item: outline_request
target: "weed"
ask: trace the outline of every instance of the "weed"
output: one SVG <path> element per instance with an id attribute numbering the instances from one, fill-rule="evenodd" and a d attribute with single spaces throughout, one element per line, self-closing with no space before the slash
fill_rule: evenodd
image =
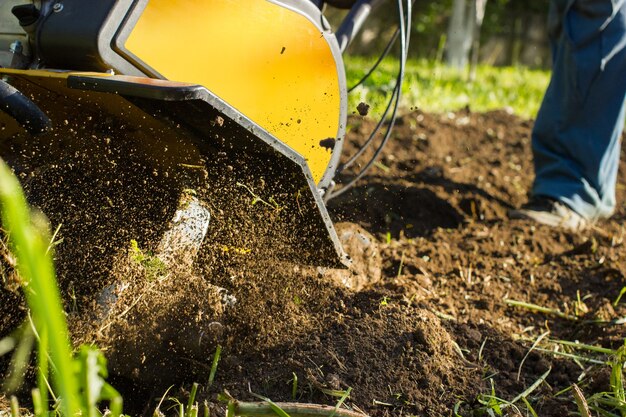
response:
<path id="1" fill-rule="evenodd" d="M 521 415 L 517 402 L 523 402 L 526 408 L 532 415 L 537 416 L 534 410 L 527 399 L 546 379 L 552 370 L 549 369 L 542 375 L 525 390 L 510 401 L 501 398 L 496 395 L 495 385 L 492 378 L 489 379 L 491 386 L 491 390 L 490 394 L 480 394 L 477 400 L 482 406 L 481 408 L 474 410 L 475 414 L 481 415 L 498 416 L 502 416 L 505 409 L 509 408 L 513 408 L 517 413 Z M 454 411 L 458 414 L 458 411 Z"/>
<path id="2" fill-rule="evenodd" d="M 163 404 L 169 392 L 173 387 L 174 386 L 170 386 L 165 392 L 158 403 L 153 412 L 153 417 L 159 417 L 163 415 L 164 414 L 160 411 Z"/>
<path id="3" fill-rule="evenodd" d="M 161 411 L 161 407 L 166 398 L 173 404 L 170 408 L 177 408 L 179 417 L 199 417 L 199 405 L 196 399 L 200 385 L 197 383 L 193 383 L 186 404 L 182 402 L 176 397 L 168 397 L 167 394 L 172 389 L 172 385 L 166 390 L 152 414 L 153 417 L 163 417 L 165 414 Z M 208 417 L 210 414 L 207 401 L 204 402 L 203 416 Z"/>
<path id="4" fill-rule="evenodd" d="M 618 296 L 613 303 L 613 306 L 616 308 L 624 294 L 626 294 L 626 287 L 623 287 L 620 292 Z"/>
<path id="5" fill-rule="evenodd" d="M 214 354 L 212 364 L 208 381 L 208 386 L 210 386 L 213 384 L 217 369 L 219 361 L 221 356 L 222 346 L 218 345 Z"/>
<path id="6" fill-rule="evenodd" d="M 277 404 L 268 398 L 252 393 L 251 394 L 264 401 L 267 402 L 270 407 L 276 416 L 283 417 L 290 417 L 290 415 Z"/>
<path id="7" fill-rule="evenodd" d="M 596 357 L 589 357 L 573 352 L 565 352 L 540 348 L 536 349 L 553 355 L 567 357 L 578 363 L 585 362 L 603 366 L 609 366 L 611 370 L 610 381 L 610 390 L 593 394 L 586 399 L 581 389 L 575 385 L 571 387 L 576 404 L 581 416 L 589 415 L 589 410 L 593 411 L 602 416 L 617 416 L 626 417 L 626 391 L 624 387 L 624 379 L 623 370 L 626 363 L 626 340 L 620 348 L 615 350 L 597 346 L 562 340 L 549 340 L 556 347 L 562 347 L 577 351 L 586 351 Z M 558 395 L 570 390 L 568 389 L 556 394 Z"/>
<path id="8" fill-rule="evenodd" d="M 530 354 L 537 346 L 543 339 L 549 335 L 549 332 L 545 332 L 539 336 L 535 341 L 522 360 L 518 368 L 517 379 L 519 381 L 524 363 Z"/>
<path id="9" fill-rule="evenodd" d="M 338 411 L 339 409 L 348 397 L 349 397 L 352 390 L 352 388 L 350 387 L 348 387 L 344 394 L 339 400 L 337 403 L 333 412 L 330 416 L 330 417 L 334 417 Z"/>
<path id="10" fill-rule="evenodd" d="M 140 249 L 136 240 L 132 239 L 130 242 L 131 260 L 141 266 L 145 272 L 146 279 L 153 280 L 166 276 L 168 270 L 166 264 L 159 258 L 150 253 L 146 253 Z"/>
<path id="11" fill-rule="evenodd" d="M 122 411 L 122 396 L 110 385 L 105 381 L 108 376 L 107 365 L 107 361 L 101 352 L 93 346 L 83 345 L 80 348 L 76 356 L 75 363 L 77 370 L 79 385 L 82 394 L 80 398 L 82 402 L 82 410 L 87 410 L 86 417 L 98 417 L 100 414 L 97 407 L 98 402 L 104 400 L 109 402 L 109 407 L 112 415 L 119 416 Z"/>
<path id="12" fill-rule="evenodd" d="M 400 263 L 397 274 L 396 278 L 398 278 L 401 276 L 403 267 L 404 266 L 405 256 L 405 252 L 403 249 L 402 253 Z"/>
<path id="13" fill-rule="evenodd" d="M 198 405 L 195 401 L 199 385 L 198 383 L 194 383 L 188 399 L 187 408 L 185 412 L 180 414 L 181 416 L 188 417 L 198 417 Z"/>
<path id="14" fill-rule="evenodd" d="M 48 252 L 63 242 L 63 238 L 57 239 L 57 236 L 63 224 L 59 224 L 55 230 L 50 240 L 50 242 L 48 246 L 47 251 Z"/>
<path id="15" fill-rule="evenodd" d="M 481 362 L 483 361 L 483 352 L 485 347 L 488 340 L 488 337 L 485 337 L 485 338 L 481 344 L 481 345 L 478 352 L 478 361 Z"/>
<path id="16" fill-rule="evenodd" d="M 10 401 L 10 406 L 11 416 L 14 417 L 20 417 L 20 413 L 19 404 L 17 399 L 15 396 L 11 396 Z"/>
<path id="17" fill-rule="evenodd" d="M 534 409 L 529 402 L 526 397 L 522 397 L 522 401 L 523 401 L 527 409 L 531 414 L 534 417 L 538 417 L 538 416 Z"/>
<path id="18" fill-rule="evenodd" d="M 246 255 L 252 252 L 252 249 L 248 248 L 223 245 L 221 247 L 221 251 L 225 253 L 228 252 L 232 252 L 241 255 Z"/>
<path id="19" fill-rule="evenodd" d="M 577 316 L 568 314 L 556 309 L 549 308 L 530 303 L 508 299 L 505 300 L 505 303 L 509 305 L 527 309 L 532 311 L 536 311 L 547 314 L 553 315 L 567 320 L 574 321 L 578 321 L 579 319 Z"/>
<path id="20" fill-rule="evenodd" d="M 261 203 L 274 210 L 279 213 L 284 207 L 278 204 L 272 196 L 269 197 L 267 201 L 263 199 L 252 190 L 252 188 L 244 184 L 237 182 L 236 185 L 245 189 L 253 198 L 250 204 L 254 205 L 258 203 Z"/>
<path id="21" fill-rule="evenodd" d="M 377 161 L 377 162 L 374 163 L 374 167 L 375 166 L 380 169 L 384 172 L 386 173 L 390 172 L 390 168 L 382 163 Z"/>
<path id="22" fill-rule="evenodd" d="M 329 396 L 334 397 L 341 398 L 346 395 L 347 390 L 339 390 L 326 388 L 322 387 L 318 387 L 319 390 L 323 393 Z"/>
<path id="23" fill-rule="evenodd" d="M 292 372 L 293 377 L 292 382 L 292 399 L 295 400 L 297 396 L 298 384 L 298 378 L 296 373 L 294 372 Z"/>
<path id="24" fill-rule="evenodd" d="M 491 393 L 487 395 L 481 394 L 478 398 L 478 402 L 483 405 L 482 409 L 477 410 L 478 412 L 482 412 L 493 415 L 494 413 L 499 416 L 503 415 L 502 414 L 502 405 L 507 403 L 506 401 L 501 399 L 496 396 L 495 385 L 492 379 L 490 379 L 491 389 Z"/>
<path id="25" fill-rule="evenodd" d="M 591 415 L 588 404 L 582 392 L 578 386 L 576 384 L 572 385 L 574 398 L 578 408 L 581 417 L 591 417 Z"/>
<path id="26" fill-rule="evenodd" d="M 622 417 L 626 417 L 626 395 L 624 385 L 624 380 L 623 369 L 626 364 L 626 340 L 625 344 L 613 352 L 610 359 L 607 363 L 611 368 L 610 383 L 610 391 L 597 393 L 586 399 L 591 409 L 602 415 L 618 415 Z"/>

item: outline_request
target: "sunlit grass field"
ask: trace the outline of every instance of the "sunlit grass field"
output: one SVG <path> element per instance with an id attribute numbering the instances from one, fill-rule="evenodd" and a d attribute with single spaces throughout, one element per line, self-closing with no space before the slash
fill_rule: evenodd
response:
<path id="1" fill-rule="evenodd" d="M 477 68 L 475 80 L 470 83 L 467 70 L 460 71 L 432 61 L 422 60 L 408 60 L 401 104 L 403 109 L 419 108 L 424 111 L 438 113 L 457 110 L 469 106 L 472 111 L 481 112 L 497 109 L 509 108 L 517 115 L 524 118 L 534 118 L 538 109 L 549 80 L 549 72 L 521 67 L 501 67 L 481 66 Z M 363 85 L 355 89 L 349 96 L 349 108 L 352 113 L 360 101 L 372 105 L 371 115 L 375 117 L 381 114 L 394 86 L 399 64 L 393 59 L 386 59 Z M 346 67 L 348 88 L 355 85 L 374 63 L 376 59 L 357 57 L 346 57 Z"/>

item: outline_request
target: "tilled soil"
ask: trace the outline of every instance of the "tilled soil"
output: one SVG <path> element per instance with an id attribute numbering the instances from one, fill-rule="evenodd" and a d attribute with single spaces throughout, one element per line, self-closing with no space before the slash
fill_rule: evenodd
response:
<path id="1" fill-rule="evenodd" d="M 523 203 L 532 180 L 529 123 L 503 111 L 480 114 L 464 111 L 437 116 L 415 111 L 402 116 L 382 159 L 356 187 L 328 204 L 341 236 L 354 236 L 355 224 L 365 230 L 362 238 L 345 240 L 354 261 L 353 272 L 327 270 L 280 260 L 267 236 L 247 242 L 240 233 L 230 244 L 227 239 L 237 227 L 217 221 L 193 266 L 172 267 L 166 272 L 135 262 L 129 245 L 118 243 L 134 237 L 132 229 L 119 235 L 104 234 L 94 241 L 115 240 L 116 251 L 100 249 L 85 267 L 84 246 L 57 250 L 57 261 L 76 342 L 96 342 L 108 356 L 114 383 L 126 393 L 127 411 L 137 413 L 154 407 L 170 384 L 203 383 L 201 398 L 214 402 L 217 394 L 226 390 L 236 399 L 257 400 L 250 392 L 277 400 L 336 404 L 340 390 L 353 389 L 345 405 L 373 416 L 450 416 L 455 408 L 464 416 L 481 407 L 480 396 L 494 391 L 497 397 L 511 401 L 550 369 L 547 379 L 527 397 L 540 416 L 562 416 L 576 409 L 570 393 L 554 395 L 577 382 L 587 394 L 610 389 L 606 368 L 593 369 L 535 350 L 525 357 L 536 338 L 573 340 L 615 349 L 623 344 L 623 324 L 606 324 L 625 315 L 624 305 L 613 303 L 625 285 L 624 234 L 626 170 L 622 169 L 618 183 L 618 210 L 613 218 L 584 233 L 575 234 L 508 218 L 507 211 Z M 2 302 L 1 330 L 3 335 L 20 319 L 15 294 L 5 289 L 0 295 Z M 127 283 L 114 309 L 103 317 L 96 299 L 106 285 L 116 281 Z M 344 147 L 349 154 L 374 126 L 375 122 L 355 117 Z M 560 311 L 565 318 L 509 305 L 506 300 L 521 301 Z M 242 210 L 254 210 L 254 216 L 271 223 L 279 214 L 268 207 L 247 204 Z M 214 384 L 206 387 L 216 345 L 223 348 Z M 74 228 L 73 243 L 90 242 L 89 232 Z M 98 280 L 85 276 L 80 283 L 72 265 L 97 274 Z M 148 254 L 152 236 L 135 237 Z M 223 407 L 215 403 L 214 413 L 223 413 Z"/>

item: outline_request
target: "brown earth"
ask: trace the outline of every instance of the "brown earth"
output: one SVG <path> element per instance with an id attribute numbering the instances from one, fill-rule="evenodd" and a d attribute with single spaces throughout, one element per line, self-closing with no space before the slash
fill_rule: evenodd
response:
<path id="1" fill-rule="evenodd" d="M 124 391 L 128 411 L 137 414 L 154 407 L 170 383 L 187 387 L 195 381 L 205 385 L 200 396 L 214 403 L 216 394 L 226 390 L 237 399 L 256 400 L 250 391 L 276 400 L 336 404 L 338 391 L 352 389 L 346 405 L 374 416 L 450 416 L 457 405 L 461 416 L 482 408 L 478 398 L 494 389 L 497 396 L 510 401 L 550 370 L 545 382 L 527 397 L 540 416 L 562 416 L 576 409 L 570 393 L 553 395 L 577 382 L 586 394 L 610 389 L 606 369 L 581 367 L 576 362 L 534 351 L 524 358 L 539 335 L 617 348 L 623 344 L 623 325 L 612 321 L 626 315 L 624 304 L 612 305 L 625 284 L 624 237 L 626 170 L 622 168 L 618 186 L 619 207 L 614 217 L 583 234 L 574 234 L 507 218 L 507 210 L 524 202 L 532 177 L 529 133 L 532 123 L 503 112 L 432 115 L 416 111 L 402 117 L 380 162 L 356 187 L 328 204 L 355 262 L 352 272 L 328 271 L 277 259 L 270 236 L 257 237 L 252 223 L 225 221 L 219 214 L 195 264 L 165 269 L 135 260 L 127 242 L 135 238 L 147 255 L 155 246 L 149 223 L 171 216 L 152 203 L 141 205 L 142 199 L 156 190 L 137 183 L 138 197 L 124 204 L 120 212 L 75 209 L 72 202 L 40 203 L 55 225 L 72 212 L 78 223 L 91 219 L 84 231 L 64 219 L 56 259 L 76 342 L 96 342 L 108 356 L 114 384 Z M 115 174 L 102 184 L 89 183 L 88 168 L 77 169 L 75 174 L 48 172 L 43 183 L 26 183 L 31 192 L 52 182 L 67 191 L 77 182 L 90 189 L 78 199 L 99 198 L 105 201 Z M 20 321 L 19 295 L 6 289 L 1 292 L 0 336 Z M 247 195 L 243 202 L 227 208 L 226 213 L 246 211 L 248 216 L 280 227 L 280 213 L 261 205 L 251 206 Z M 126 284 L 113 309 L 103 316 L 97 300 L 104 287 L 115 282 Z M 347 154 L 368 134 L 375 122 L 353 117 L 346 145 Z M 508 305 L 505 300 L 523 301 L 565 313 L 569 319 Z M 206 387 L 216 345 L 223 348 L 214 384 Z M 143 217 L 148 225 L 121 227 L 127 217 Z M 104 230 L 102 224 L 116 225 L 119 234 Z M 367 231 L 355 239 L 354 223 Z M 213 403 L 214 412 L 221 416 L 223 406 Z M 223 180 L 222 189 L 231 191 L 229 180 Z"/>

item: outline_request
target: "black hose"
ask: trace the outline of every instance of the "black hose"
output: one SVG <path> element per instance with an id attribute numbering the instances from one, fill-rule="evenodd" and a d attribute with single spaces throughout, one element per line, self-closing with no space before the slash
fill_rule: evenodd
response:
<path id="1" fill-rule="evenodd" d="M 36 134 L 41 133 L 47 130 L 51 127 L 51 121 L 46 115 L 38 106 L 25 96 L 18 90 L 6 82 L 0 79 L 0 109 L 17 121 L 22 127 L 32 134 Z"/>
<path id="2" fill-rule="evenodd" d="M 396 120 L 401 93 L 401 87 L 403 83 L 410 39 L 410 33 L 412 9 L 412 0 L 407 0 L 406 15 L 404 13 L 403 0 L 397 0 L 399 16 L 399 26 L 398 28 L 401 46 L 400 47 L 400 66 L 394 88 L 389 102 L 380 121 L 365 143 L 356 154 L 351 157 L 347 162 L 339 167 L 337 171 L 339 173 L 354 163 L 372 143 L 390 109 L 393 107 L 391 118 L 381 142 L 374 154 L 361 170 L 352 180 L 345 184 L 338 190 L 330 190 L 325 197 L 326 202 L 327 201 L 344 193 L 354 186 L 367 172 L 376 161 L 389 139 L 392 130 Z"/>
<path id="3" fill-rule="evenodd" d="M 380 55 L 375 63 L 369 70 L 357 83 L 352 86 L 348 88 L 348 93 L 352 92 L 356 88 L 359 86 L 371 76 L 373 72 L 377 69 L 379 65 L 388 54 L 395 43 L 399 34 L 399 28 L 395 30 L 395 31 L 390 40 L 386 46 L 382 54 Z"/>

